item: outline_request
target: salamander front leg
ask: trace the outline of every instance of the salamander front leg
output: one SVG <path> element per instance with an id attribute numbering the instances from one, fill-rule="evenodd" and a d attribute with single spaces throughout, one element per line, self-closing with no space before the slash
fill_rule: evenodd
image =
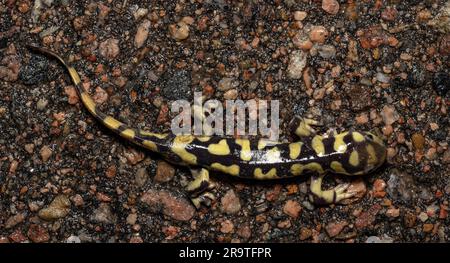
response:
<path id="1" fill-rule="evenodd" d="M 198 210 L 202 204 L 206 206 L 210 206 L 211 202 L 215 200 L 215 197 L 210 191 L 215 188 L 215 185 L 211 182 L 209 178 L 209 174 L 208 170 L 204 168 L 198 169 L 191 169 L 191 172 L 194 178 L 192 182 L 189 183 L 186 189 L 190 196 L 192 202 Z"/>
<path id="2" fill-rule="evenodd" d="M 346 183 L 342 184 L 338 184 L 337 186 L 332 189 L 328 190 L 322 190 L 322 183 L 325 173 L 320 175 L 315 175 L 311 177 L 311 182 L 310 189 L 311 193 L 310 198 L 311 202 L 321 205 L 326 204 L 332 204 L 338 203 L 343 200 L 350 198 L 356 195 L 356 192 L 349 192 L 348 189 L 350 184 Z"/>
<path id="3" fill-rule="evenodd" d="M 295 117 L 291 122 L 290 125 L 292 130 L 297 136 L 301 138 L 304 137 L 311 137 L 315 135 L 316 133 L 315 129 L 311 126 L 320 126 L 319 122 L 315 120 L 306 118 Z"/>

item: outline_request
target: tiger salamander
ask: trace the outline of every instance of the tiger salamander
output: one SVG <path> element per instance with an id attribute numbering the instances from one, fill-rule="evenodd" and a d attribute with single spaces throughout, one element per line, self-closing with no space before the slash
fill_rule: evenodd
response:
<path id="1" fill-rule="evenodd" d="M 379 167 L 386 159 L 386 148 L 380 138 L 369 132 L 350 131 L 325 135 L 321 136 L 316 133 L 312 126 L 317 125 L 316 121 L 304 118 L 298 118 L 294 127 L 295 133 L 301 140 L 289 143 L 274 142 L 263 139 L 255 140 L 216 136 L 175 135 L 170 133 L 161 134 L 133 128 L 98 110 L 95 103 L 88 93 L 81 87 L 81 80 L 76 70 L 58 55 L 49 50 L 33 46 L 28 46 L 33 50 L 49 55 L 59 60 L 68 71 L 82 102 L 92 116 L 108 128 L 127 140 L 152 151 L 161 154 L 167 161 L 189 167 L 194 179 L 186 188 L 194 205 L 198 208 L 203 204 L 208 205 L 214 200 L 214 196 L 211 192 L 215 185 L 209 181 L 209 171 L 215 171 L 237 177 L 261 180 L 268 180 L 299 176 L 310 174 L 311 178 L 310 188 L 312 201 L 316 203 L 328 204 L 336 203 L 356 195 L 348 189 L 349 183 L 340 184 L 329 190 L 322 190 L 322 178 L 329 172 L 351 176 L 367 174 Z"/>

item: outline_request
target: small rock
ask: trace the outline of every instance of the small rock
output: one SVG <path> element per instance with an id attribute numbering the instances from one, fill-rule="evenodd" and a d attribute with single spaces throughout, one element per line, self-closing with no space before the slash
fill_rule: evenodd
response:
<path id="1" fill-rule="evenodd" d="M 228 219 L 224 221 L 221 224 L 221 226 L 220 231 L 225 234 L 229 233 L 233 233 L 234 227 L 233 223 L 229 220 Z"/>
<path id="2" fill-rule="evenodd" d="M 386 212 L 386 216 L 394 218 L 397 218 L 400 214 L 400 209 L 393 207 L 394 208 L 389 208 Z"/>
<path id="3" fill-rule="evenodd" d="M 244 225 L 238 228 L 237 233 L 237 235 L 243 238 L 248 239 L 251 237 L 252 233 L 251 229 L 247 224 L 245 225 Z"/>
<path id="4" fill-rule="evenodd" d="M 162 183 L 171 181 L 175 174 L 175 168 L 171 165 L 168 163 L 164 161 L 159 161 L 157 167 L 156 172 L 155 181 Z"/>
<path id="5" fill-rule="evenodd" d="M 144 167 L 142 167 L 138 169 L 135 176 L 135 182 L 138 187 L 142 187 L 144 186 L 148 179 L 149 175 L 146 168 Z"/>
<path id="6" fill-rule="evenodd" d="M 414 226 L 416 222 L 416 217 L 413 213 L 409 212 L 407 212 L 404 217 L 404 222 L 406 227 L 410 228 L 414 227 Z"/>
<path id="7" fill-rule="evenodd" d="M 148 20 L 144 20 L 139 26 L 136 33 L 134 41 L 134 46 L 135 44 L 136 48 L 139 48 L 143 46 L 148 37 L 149 31 L 151 24 L 152 23 Z"/>
<path id="8" fill-rule="evenodd" d="M 24 147 L 27 152 L 27 153 L 32 154 L 34 151 L 35 145 L 31 143 L 30 144 L 26 144 Z"/>
<path id="9" fill-rule="evenodd" d="M 299 21 L 303 21 L 307 16 L 307 12 L 301 11 L 295 11 L 294 14 L 294 20 Z"/>
<path id="10" fill-rule="evenodd" d="M 4 224 L 5 229 L 9 229 L 24 221 L 26 217 L 26 214 L 22 213 L 19 213 L 15 215 L 10 217 L 6 220 L 5 225 Z"/>
<path id="11" fill-rule="evenodd" d="M 9 81 L 7 82 L 12 82 L 17 80 L 19 75 L 21 65 L 16 55 L 8 55 L 3 57 L 3 58 L 0 62 L 0 80 Z"/>
<path id="12" fill-rule="evenodd" d="M 177 41 L 181 41 L 187 39 L 189 36 L 189 26 L 185 23 L 181 21 L 176 24 L 177 25 L 173 24 L 169 26 L 169 31 L 172 37 Z"/>
<path id="13" fill-rule="evenodd" d="M 308 228 L 304 227 L 301 227 L 300 230 L 300 240 L 304 241 L 305 240 L 311 237 L 312 235 L 312 230 Z"/>
<path id="14" fill-rule="evenodd" d="M 226 77 L 221 79 L 218 84 L 218 90 L 223 91 L 227 91 L 237 86 L 239 84 L 232 78 L 228 78 Z"/>
<path id="15" fill-rule="evenodd" d="M 331 238 L 332 238 L 338 235 L 342 231 L 344 227 L 348 225 L 349 224 L 345 221 L 342 221 L 338 222 L 334 222 L 327 224 L 327 226 L 325 228 L 326 231 Z"/>
<path id="16" fill-rule="evenodd" d="M 322 44 L 324 43 L 329 34 L 326 28 L 322 26 L 313 26 L 310 32 L 310 39 L 313 43 L 314 42 Z"/>
<path id="17" fill-rule="evenodd" d="M 137 215 L 136 213 L 132 213 L 128 215 L 126 219 L 127 224 L 131 225 L 135 225 L 137 220 Z"/>
<path id="18" fill-rule="evenodd" d="M 54 199 L 50 204 L 49 206 L 39 211 L 38 216 L 43 219 L 48 221 L 55 220 L 60 218 L 64 218 L 69 213 L 71 204 L 70 201 L 67 196 L 63 195 L 59 195 L 54 198 Z"/>
<path id="19" fill-rule="evenodd" d="M 390 172 L 390 177 L 387 183 L 387 188 L 386 190 L 390 197 L 394 199 L 406 201 L 411 201 L 417 197 L 417 187 L 412 176 L 404 172 L 401 172 L 396 169 L 392 169 L 391 174 Z"/>
<path id="20" fill-rule="evenodd" d="M 397 121 L 400 118 L 394 106 L 391 106 L 385 105 L 382 110 L 381 115 L 385 124 L 387 125 L 391 125 Z"/>
<path id="21" fill-rule="evenodd" d="M 432 231 L 434 227 L 434 225 L 430 223 L 426 223 L 428 224 L 424 224 L 423 227 L 423 232 L 428 233 Z"/>
<path id="22" fill-rule="evenodd" d="M 154 212 L 158 212 L 162 210 L 163 214 L 172 218 L 179 221 L 187 221 L 191 219 L 194 215 L 195 211 L 194 207 L 192 206 L 190 202 L 183 198 L 176 197 L 166 191 L 159 191 L 151 190 L 141 195 L 140 201 L 148 205 L 149 208 Z"/>
<path id="23" fill-rule="evenodd" d="M 334 58 L 336 54 L 336 50 L 334 46 L 330 45 L 321 45 L 323 46 L 319 46 L 318 49 L 319 54 L 322 58 L 327 59 Z"/>
<path id="24" fill-rule="evenodd" d="M 422 222 L 424 222 L 428 220 L 429 216 L 426 214 L 428 213 L 422 212 L 418 215 L 418 219 Z"/>
<path id="25" fill-rule="evenodd" d="M 338 13 L 340 7 L 338 1 L 334 0 L 322 0 L 322 9 L 326 12 L 330 14 L 335 15 Z"/>
<path id="26" fill-rule="evenodd" d="M 163 227 L 163 231 L 166 237 L 166 240 L 171 240 L 175 238 L 179 233 L 181 228 L 173 226 L 169 226 L 167 227 Z"/>
<path id="27" fill-rule="evenodd" d="M 36 105 L 36 108 L 41 111 L 45 109 L 48 104 L 48 100 L 47 100 L 43 98 L 39 99 Z"/>
<path id="28" fill-rule="evenodd" d="M 367 227 L 371 225 L 375 222 L 376 218 L 376 216 L 381 209 L 381 207 L 379 204 L 375 204 L 366 211 L 363 212 L 356 218 L 355 223 L 355 227 L 358 229 L 362 229 Z"/>
<path id="29" fill-rule="evenodd" d="M 381 238 L 376 236 L 370 236 L 370 238 L 369 236 L 365 242 L 366 243 L 393 243 L 394 240 L 393 239 L 389 237 L 385 237 Z"/>
<path id="30" fill-rule="evenodd" d="M 223 96 L 225 98 L 223 99 L 230 100 L 234 100 L 236 99 L 238 95 L 238 91 L 236 89 L 233 89 L 226 91 Z"/>
<path id="31" fill-rule="evenodd" d="M 439 72 L 433 75 L 432 86 L 435 91 L 441 96 L 445 96 L 450 88 L 450 74 L 445 72 Z"/>
<path id="32" fill-rule="evenodd" d="M 47 162 L 52 154 L 52 152 L 51 148 L 47 146 L 43 146 L 41 149 L 40 154 L 43 161 L 43 162 Z"/>
<path id="33" fill-rule="evenodd" d="M 79 101 L 79 97 L 76 90 L 74 86 L 66 86 L 64 89 L 66 94 L 68 97 L 68 103 L 72 105 L 77 104 Z"/>
<path id="34" fill-rule="evenodd" d="M 50 237 L 48 232 L 47 229 L 40 225 L 34 224 L 32 224 L 29 228 L 27 234 L 28 238 L 32 240 L 35 243 L 43 243 L 49 241 Z"/>
<path id="35" fill-rule="evenodd" d="M 416 133 L 412 135 L 412 143 L 415 149 L 419 150 L 423 150 L 425 145 L 425 139 L 422 134 L 418 133 Z"/>
<path id="36" fill-rule="evenodd" d="M 398 12 L 396 8 L 394 7 L 386 7 L 381 14 L 381 18 L 386 21 L 394 21 L 396 19 Z"/>
<path id="37" fill-rule="evenodd" d="M 98 86 L 95 90 L 95 93 L 92 98 L 96 104 L 102 104 L 108 100 L 108 94 L 105 90 Z"/>
<path id="38" fill-rule="evenodd" d="M 365 182 L 360 178 L 361 179 L 352 180 L 347 190 L 348 193 L 353 193 L 354 195 L 350 198 L 345 199 L 341 201 L 340 200 L 340 204 L 344 204 L 345 205 L 350 204 L 360 199 L 364 196 L 367 191 L 367 188 Z"/>
<path id="39" fill-rule="evenodd" d="M 381 198 L 385 196 L 386 194 L 387 193 L 383 190 L 386 188 L 386 184 L 384 180 L 380 179 L 376 179 L 373 185 L 373 196 L 376 197 Z"/>
<path id="40" fill-rule="evenodd" d="M 138 20 L 143 17 L 147 15 L 148 13 L 148 9 L 146 8 L 138 8 L 133 14 L 134 18 L 137 20 Z"/>
<path id="41" fill-rule="evenodd" d="M 378 72 L 376 75 L 376 77 L 377 81 L 378 81 L 382 83 L 389 83 L 390 81 L 390 80 L 389 76 L 381 72 Z"/>
<path id="42" fill-rule="evenodd" d="M 138 150 L 134 148 L 129 148 L 125 150 L 123 154 L 130 164 L 135 165 L 140 162 L 145 158 L 145 156 L 143 152 Z"/>
<path id="43" fill-rule="evenodd" d="M 287 70 L 288 77 L 294 79 L 301 79 L 303 75 L 303 69 L 305 68 L 307 61 L 307 55 L 304 51 L 298 50 L 293 52 L 292 52 L 290 56 L 290 61 Z"/>
<path id="44" fill-rule="evenodd" d="M 107 203 L 100 203 L 100 204 L 97 209 L 94 210 L 92 215 L 91 216 L 91 220 L 99 223 L 112 224 L 116 221 L 116 215 L 113 214 L 110 205 Z"/>
<path id="45" fill-rule="evenodd" d="M 119 40 L 117 39 L 110 38 L 100 43 L 99 48 L 100 55 L 109 60 L 111 60 L 118 56 L 120 52 L 119 44 Z"/>
<path id="46" fill-rule="evenodd" d="M 81 243 L 81 239 L 78 236 L 72 235 L 68 237 L 66 241 L 66 243 Z"/>
<path id="47" fill-rule="evenodd" d="M 232 189 L 228 191 L 227 192 L 221 199 L 221 205 L 222 211 L 228 214 L 234 214 L 240 211 L 241 207 L 240 199 L 239 198 Z"/>
<path id="48" fill-rule="evenodd" d="M 298 202 L 293 200 L 288 200 L 284 206 L 283 208 L 283 212 L 291 217 L 296 218 L 300 215 L 300 213 L 302 210 L 302 208 Z"/>

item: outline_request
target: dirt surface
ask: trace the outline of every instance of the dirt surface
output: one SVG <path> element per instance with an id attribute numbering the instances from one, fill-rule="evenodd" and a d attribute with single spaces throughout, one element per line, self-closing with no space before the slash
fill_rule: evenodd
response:
<path id="1" fill-rule="evenodd" d="M 450 2 L 434 0 L 417 1 L 253 0 L 134 1 L 0 0 L 0 242 L 351 242 L 448 242 L 450 233 L 448 212 L 450 192 L 449 166 L 450 162 L 448 105 L 450 37 Z M 322 133 L 329 128 L 371 130 L 382 135 L 388 146 L 388 162 L 376 172 L 352 184 L 363 194 L 349 205 L 316 207 L 307 200 L 308 178 L 264 183 L 237 180 L 218 175 L 214 176 L 217 199 L 210 208 L 194 209 L 183 190 L 190 178 L 187 168 L 170 166 L 155 155 L 129 144 L 97 123 L 81 104 L 68 75 L 58 63 L 26 49 L 27 42 L 46 47 L 66 57 L 80 73 L 84 88 L 88 89 L 101 109 L 134 127 L 149 127 L 155 131 L 169 131 L 172 114 L 168 111 L 171 100 L 192 98 L 193 91 L 202 91 L 209 99 L 275 99 L 281 102 L 281 140 L 294 140 L 286 125 L 296 115 L 308 115 L 323 122 Z M 327 176 L 330 185 L 334 184 L 333 176 Z"/>

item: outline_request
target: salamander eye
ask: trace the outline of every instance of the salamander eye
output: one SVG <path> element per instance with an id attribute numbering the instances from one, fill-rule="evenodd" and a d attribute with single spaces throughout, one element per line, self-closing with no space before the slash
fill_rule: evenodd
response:
<path id="1" fill-rule="evenodd" d="M 373 141 L 375 137 L 373 137 L 375 136 L 370 133 L 366 133 L 366 136 L 368 139 Z"/>

